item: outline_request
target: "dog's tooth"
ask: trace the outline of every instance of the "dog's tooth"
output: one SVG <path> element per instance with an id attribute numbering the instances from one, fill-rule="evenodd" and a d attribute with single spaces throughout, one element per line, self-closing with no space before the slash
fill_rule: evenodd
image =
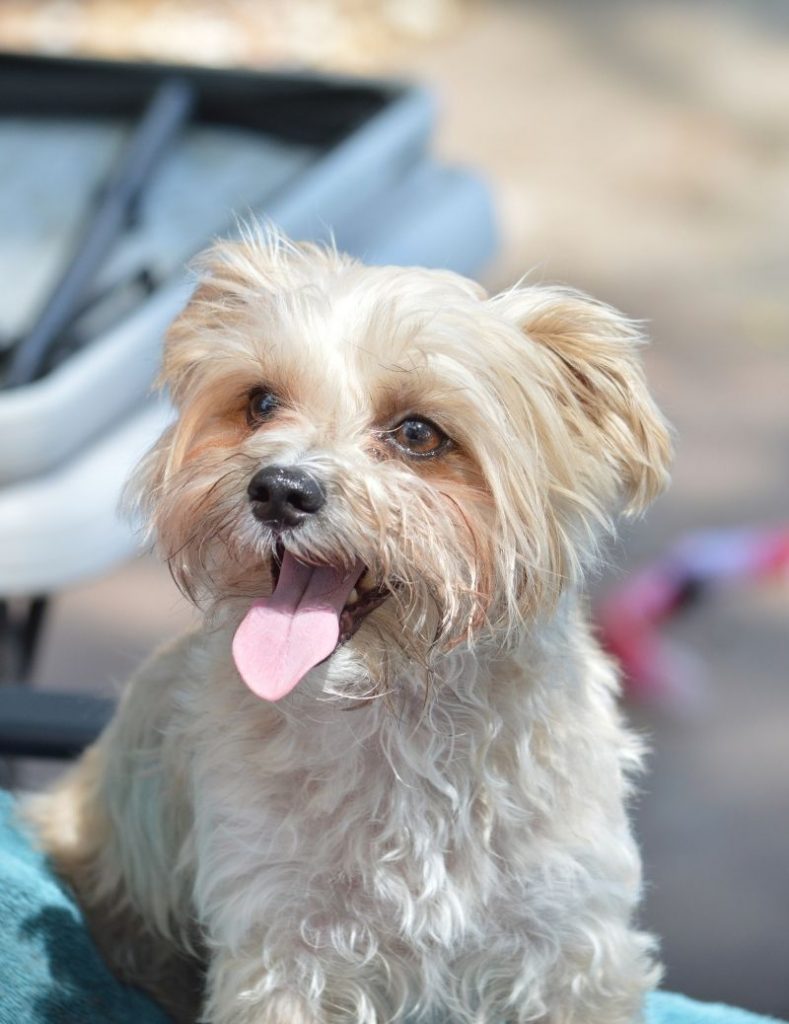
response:
<path id="1" fill-rule="evenodd" d="M 359 594 L 356 587 L 354 587 L 349 596 L 348 603 L 354 603 L 359 600 Z"/>
<path id="2" fill-rule="evenodd" d="M 357 583 L 357 589 L 362 593 L 366 593 L 376 588 L 375 585 L 371 577 L 369 572 L 365 572 L 361 578 Z"/>

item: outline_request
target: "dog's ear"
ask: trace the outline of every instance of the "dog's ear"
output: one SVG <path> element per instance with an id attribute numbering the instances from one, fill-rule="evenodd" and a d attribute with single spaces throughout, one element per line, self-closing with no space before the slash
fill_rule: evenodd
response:
<path id="1" fill-rule="evenodd" d="M 672 453 L 670 430 L 647 389 L 638 350 L 644 339 L 639 327 L 619 312 L 578 292 L 563 288 L 525 287 L 496 296 L 490 303 L 497 313 L 521 328 L 526 343 L 539 353 L 542 379 L 551 392 L 584 468 L 583 477 L 595 500 L 609 506 L 607 511 L 634 514 L 643 510 L 666 486 Z"/>

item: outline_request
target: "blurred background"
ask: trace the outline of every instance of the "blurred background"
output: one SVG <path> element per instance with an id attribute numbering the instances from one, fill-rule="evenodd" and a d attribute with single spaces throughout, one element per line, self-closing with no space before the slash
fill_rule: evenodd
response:
<path id="1" fill-rule="evenodd" d="M 642 522 L 626 529 L 608 572 L 593 585 L 598 606 L 688 533 L 712 528 L 779 527 L 789 523 L 789 6 L 782 0 L 619 0 L 472 3 L 459 0 L 232 0 L 220 3 L 167 0 L 5 0 L 0 7 L 0 49 L 258 68 L 298 67 L 410 79 L 429 86 L 441 107 L 433 148 L 439 158 L 480 171 L 492 194 L 500 238 L 498 253 L 481 277 L 494 290 L 521 278 L 570 282 L 644 320 L 653 342 L 645 357 L 652 388 L 678 434 L 673 487 Z M 627 713 L 650 737 L 652 756 L 637 807 L 637 827 L 645 856 L 647 891 L 643 923 L 662 937 L 667 988 L 789 1018 L 789 647 L 787 575 L 715 588 L 665 624 L 681 685 L 661 695 L 631 687 Z M 53 604 L 34 670 L 34 685 L 109 694 L 155 645 L 192 621 L 192 613 L 154 558 L 145 555 L 59 594 Z M 27 763 L 20 779 L 35 785 L 57 768 Z"/>

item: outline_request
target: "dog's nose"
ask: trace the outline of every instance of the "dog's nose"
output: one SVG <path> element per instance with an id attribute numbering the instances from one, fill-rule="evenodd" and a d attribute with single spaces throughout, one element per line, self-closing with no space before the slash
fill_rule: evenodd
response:
<path id="1" fill-rule="evenodd" d="M 281 529 L 298 525 L 311 515 L 319 511 L 326 503 L 325 491 L 319 480 L 302 469 L 271 465 L 260 470 L 251 478 L 247 490 L 255 517 L 273 528 Z"/>

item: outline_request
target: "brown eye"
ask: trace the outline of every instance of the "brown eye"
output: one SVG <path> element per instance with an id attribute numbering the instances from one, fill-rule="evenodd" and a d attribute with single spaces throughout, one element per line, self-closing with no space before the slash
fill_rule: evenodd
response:
<path id="1" fill-rule="evenodd" d="M 249 393 L 247 405 L 247 420 L 250 426 L 255 426 L 268 419 L 280 403 L 278 396 L 273 391 L 263 388 L 255 388 Z"/>
<path id="2" fill-rule="evenodd" d="M 421 458 L 434 456 L 440 454 L 450 443 L 449 437 L 429 420 L 413 417 L 405 420 L 390 432 L 390 439 L 410 456 Z"/>

